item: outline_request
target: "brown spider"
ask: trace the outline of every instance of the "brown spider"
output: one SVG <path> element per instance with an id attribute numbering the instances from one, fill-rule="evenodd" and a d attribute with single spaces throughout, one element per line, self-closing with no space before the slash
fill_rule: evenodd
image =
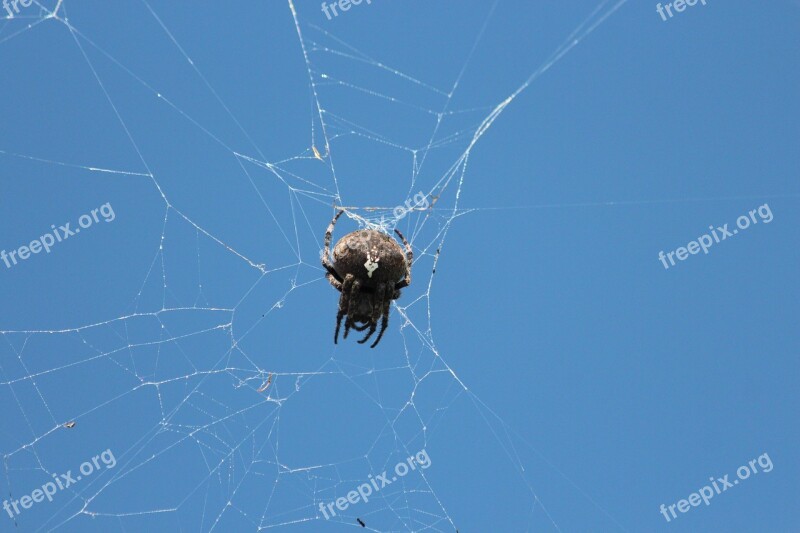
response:
<path id="1" fill-rule="evenodd" d="M 376 331 L 378 320 L 382 318 L 380 331 L 371 348 L 378 344 L 387 328 L 391 302 L 399 298 L 401 289 L 411 284 L 412 248 L 400 231 L 394 230 L 405 244 L 405 254 L 399 244 L 388 235 L 372 229 L 354 231 L 341 238 L 334 247 L 332 264 L 330 258 L 330 244 L 335 224 L 344 211 L 340 210 L 335 216 L 326 231 L 322 265 L 327 271 L 326 277 L 334 288 L 341 292 L 337 314 L 334 340 L 337 344 L 342 318 L 346 316 L 344 336 L 346 340 L 351 327 L 357 331 L 363 331 L 369 327 L 369 331 L 359 343 L 365 343 Z"/>

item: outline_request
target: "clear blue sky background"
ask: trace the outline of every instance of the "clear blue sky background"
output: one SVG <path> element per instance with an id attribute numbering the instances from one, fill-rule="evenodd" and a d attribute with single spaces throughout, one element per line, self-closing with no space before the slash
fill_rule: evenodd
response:
<path id="1" fill-rule="evenodd" d="M 709 0 L 662 22 L 652 2 L 603 3 L 593 0 L 550 2 L 441 2 L 372 0 L 328 20 L 316 1 L 296 0 L 296 22 L 287 2 L 63 1 L 54 19 L 35 4 L 0 22 L 0 249 L 10 251 L 109 202 L 116 215 L 8 269 L 0 262 L 0 500 L 16 500 L 108 449 L 117 460 L 12 519 L 0 509 L 0 531 L 357 531 L 359 517 L 370 531 L 796 531 L 799 527 L 798 266 L 800 7 L 796 1 L 753 2 Z M 336 236 L 383 217 L 410 236 L 416 256 L 413 282 L 393 309 L 389 329 L 377 349 L 332 339 L 338 294 L 324 279 L 318 255 L 334 203 L 351 207 Z M 423 448 L 432 462 L 328 520 L 317 510 Z M 657 258 L 766 203 L 774 216 L 666 270 Z M 766 453 L 775 465 L 667 523 L 659 511 Z M 549 59 L 578 27 L 577 43 L 514 97 L 469 150 L 481 123 Z M 421 190 L 433 207 L 393 221 L 391 210 Z"/>

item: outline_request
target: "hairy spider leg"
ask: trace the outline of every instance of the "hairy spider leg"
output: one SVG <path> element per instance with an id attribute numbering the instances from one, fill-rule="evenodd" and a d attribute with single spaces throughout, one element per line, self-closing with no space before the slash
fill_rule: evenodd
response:
<path id="1" fill-rule="evenodd" d="M 375 341 L 371 346 L 371 348 L 375 348 L 380 341 L 388 325 L 389 316 L 391 301 L 387 301 L 384 307 L 381 324 L 381 328 Z"/>
<path id="2" fill-rule="evenodd" d="M 361 293 L 361 284 L 360 280 L 356 279 L 352 282 L 352 286 L 349 292 L 347 306 L 347 317 L 345 321 L 345 329 L 343 337 L 345 340 L 349 333 L 350 328 L 353 327 L 352 315 L 358 310 L 354 307 L 358 305 L 359 299 L 358 295 Z M 350 277 L 352 274 L 348 274 Z"/>
<path id="3" fill-rule="evenodd" d="M 411 267 L 413 259 L 413 252 L 411 247 L 408 242 L 404 236 L 399 230 L 395 229 L 395 233 L 399 236 L 404 244 L 406 252 L 406 275 L 404 279 L 395 285 L 395 289 L 401 289 L 406 287 L 411 284 Z"/>
<path id="4" fill-rule="evenodd" d="M 335 344 L 338 344 L 338 337 L 342 319 L 348 311 L 349 307 L 349 290 L 354 281 L 354 277 L 352 274 L 348 274 L 345 279 L 341 284 L 339 288 L 341 292 L 337 314 L 335 334 L 334 340 Z"/>
<path id="5" fill-rule="evenodd" d="M 336 280 L 330 273 L 326 273 L 326 277 L 332 286 L 336 289 L 341 292 L 342 288 L 342 283 Z"/>
<path id="6" fill-rule="evenodd" d="M 340 210 L 333 218 L 328 227 L 325 235 L 322 262 L 323 267 L 332 275 L 335 280 L 341 282 L 343 281 L 334 268 L 330 260 L 330 246 L 333 230 L 338 219 L 344 212 L 344 210 Z"/>
<path id="7" fill-rule="evenodd" d="M 384 282 L 379 283 L 375 292 L 375 300 L 373 304 L 373 309 L 369 324 L 370 328 L 365 337 L 357 342 L 361 344 L 365 343 L 375 332 L 378 320 L 381 316 L 385 302 L 387 287 Z"/>

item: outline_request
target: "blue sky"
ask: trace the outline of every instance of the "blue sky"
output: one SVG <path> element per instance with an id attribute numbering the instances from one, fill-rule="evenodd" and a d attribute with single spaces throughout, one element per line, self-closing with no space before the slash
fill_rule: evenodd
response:
<path id="1" fill-rule="evenodd" d="M 354 531 L 361 519 L 369 531 L 789 531 L 797 528 L 798 431 L 798 223 L 800 6 L 788 0 L 758 5 L 741 1 L 696 3 L 664 22 L 649 2 L 363 2 L 328 19 L 318 2 L 208 2 L 190 6 L 161 1 L 50 0 L 0 11 L 0 203 L 3 219 L 0 264 L 0 456 L 1 531 Z M 414 248 L 413 281 L 392 309 L 388 331 L 374 351 L 350 339 L 332 343 L 338 294 L 324 278 L 318 255 L 335 205 L 348 207 L 334 238 L 371 223 L 405 232 Z M 728 475 L 733 487 L 667 520 L 660 511 Z M 395 481 L 341 511 L 334 502 L 385 472 Z M 678 250 L 726 225 L 739 232 L 695 254 Z M 34 492 L 88 464 L 81 479 L 54 492 L 52 503 Z M 396 218 L 392 209 L 422 193 L 430 206 Z M 430 462 L 394 477 L 394 466 L 424 452 Z M 35 254 L 19 249 L 56 232 L 62 239 Z M 687 254 L 667 270 L 658 258 L 661 252 Z M 736 469 L 753 461 L 758 473 L 739 480 Z M 320 509 L 330 503 L 337 514 L 326 519 Z M 63 239 L 65 224 L 81 231 Z"/>

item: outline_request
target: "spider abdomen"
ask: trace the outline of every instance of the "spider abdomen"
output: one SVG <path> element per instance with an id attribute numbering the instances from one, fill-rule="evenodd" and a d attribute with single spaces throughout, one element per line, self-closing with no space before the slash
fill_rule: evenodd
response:
<path id="1" fill-rule="evenodd" d="M 350 274 L 361 281 L 364 287 L 373 288 L 380 283 L 394 283 L 403 278 L 407 269 L 406 259 L 403 250 L 397 242 L 389 236 L 375 230 L 359 230 L 348 234 L 338 241 L 333 250 L 333 265 L 338 274 L 343 278 Z"/>

